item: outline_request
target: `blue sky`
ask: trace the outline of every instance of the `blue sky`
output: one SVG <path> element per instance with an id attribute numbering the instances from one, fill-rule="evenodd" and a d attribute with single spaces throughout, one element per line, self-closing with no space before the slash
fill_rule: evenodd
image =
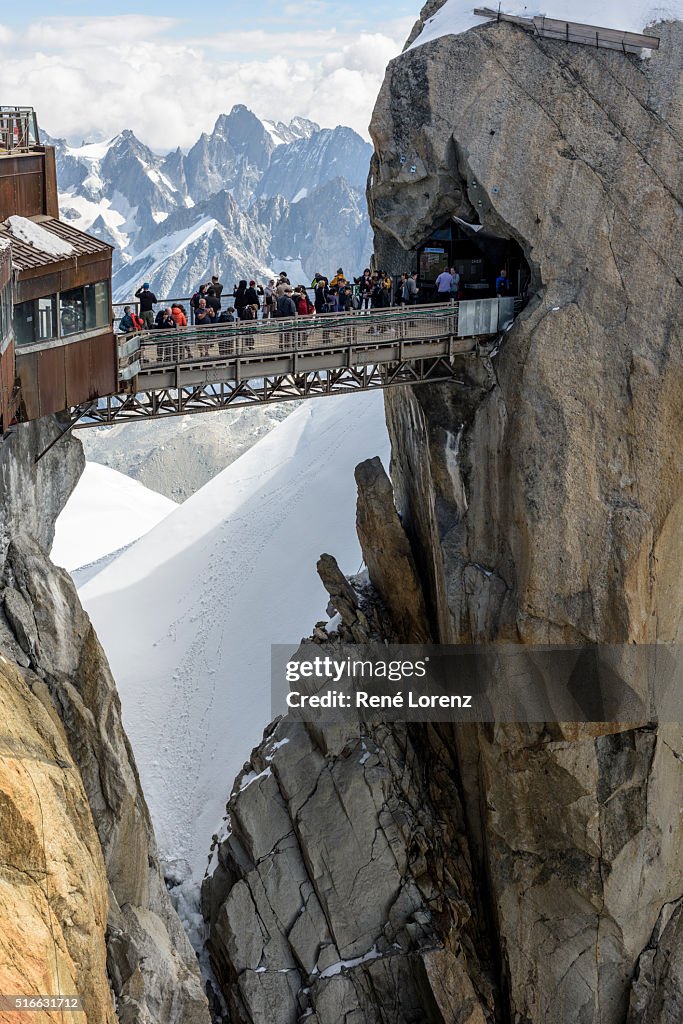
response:
<path id="1" fill-rule="evenodd" d="M 32 0 L 30 7 L 30 19 L 64 17 L 139 15 L 177 18 L 187 24 L 201 25 L 203 18 L 211 25 L 211 11 L 216 9 L 218 25 L 223 29 L 234 24 L 245 24 L 251 19 L 253 10 L 257 7 L 259 21 L 262 17 L 277 18 L 285 10 L 287 18 L 302 18 L 305 24 L 311 24 L 313 20 L 328 19 L 337 24 L 350 19 L 372 31 L 381 30 L 382 23 L 404 17 L 412 17 L 415 21 L 422 3 L 403 0 L 377 0 L 373 3 L 351 0 L 340 2 L 336 0 L 306 0 L 287 2 L 264 0 L 257 5 L 233 2 L 221 5 L 206 5 L 201 8 L 202 15 L 198 20 L 187 13 L 192 7 L 186 0 L 152 0 L 144 5 L 130 0 L 118 0 L 116 4 L 81 0 Z M 25 9 L 19 4 L 7 2 L 0 4 L 0 22 L 16 27 L 26 23 Z"/>
<path id="2" fill-rule="evenodd" d="M 300 114 L 327 126 L 345 122 L 365 136 L 373 105 L 389 60 L 399 52 L 422 4 L 397 0 L 368 2 L 328 0 L 260 0 L 259 4 L 202 5 L 194 18 L 187 0 L 152 0 L 144 7 L 126 0 L 113 5 L 83 0 L 32 0 L 28 20 L 19 4 L 0 4 L 0 102 L 35 105 L 41 124 L 52 134 L 73 140 L 107 138 L 128 127 L 153 148 L 163 150 L 191 145 L 201 132 L 210 130 L 218 114 L 230 110 L 234 103 L 245 103 L 260 117 L 287 121 Z"/>

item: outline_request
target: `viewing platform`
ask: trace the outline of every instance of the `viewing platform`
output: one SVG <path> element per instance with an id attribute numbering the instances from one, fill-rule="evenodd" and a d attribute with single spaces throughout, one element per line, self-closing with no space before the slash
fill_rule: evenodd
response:
<path id="1" fill-rule="evenodd" d="M 169 330 L 152 330 L 118 337 L 120 393 L 105 397 L 80 412 L 79 428 L 126 421 L 191 414 L 249 404 L 261 404 L 425 382 L 462 381 L 462 362 L 457 356 L 485 354 L 500 334 L 510 327 L 525 301 L 510 297 L 398 307 L 377 311 L 359 311 Z"/>

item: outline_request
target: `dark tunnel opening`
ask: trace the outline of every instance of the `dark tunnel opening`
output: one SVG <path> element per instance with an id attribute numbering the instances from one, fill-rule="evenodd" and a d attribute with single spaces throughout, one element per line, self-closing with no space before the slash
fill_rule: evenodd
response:
<path id="1" fill-rule="evenodd" d="M 420 302 L 434 302 L 436 295 L 436 280 L 441 273 L 451 267 L 460 275 L 458 297 L 463 300 L 492 298 L 498 294 L 526 298 L 531 280 L 531 270 L 520 245 L 513 239 L 498 235 L 480 224 L 471 224 L 455 216 L 437 226 L 417 249 L 417 265 Z M 508 283 L 497 288 L 503 270 Z"/>

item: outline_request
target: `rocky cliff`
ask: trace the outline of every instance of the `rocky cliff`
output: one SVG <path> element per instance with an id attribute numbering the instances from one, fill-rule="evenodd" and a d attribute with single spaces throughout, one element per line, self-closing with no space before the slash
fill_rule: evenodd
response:
<path id="1" fill-rule="evenodd" d="M 120 704 L 107 662 L 69 576 L 53 566 L 48 557 L 55 521 L 84 467 L 81 443 L 67 437 L 38 462 L 34 461 L 62 428 L 55 418 L 18 427 L 0 441 L 0 571 L 2 575 L 0 622 L 0 703 L 3 709 L 0 742 L 0 990 L 7 994 L 80 994 L 90 1024 L 103 1022 L 200 1024 L 209 1018 L 195 956 L 169 900 L 159 865 L 153 833 L 131 751 L 121 723 Z"/>
<path id="2" fill-rule="evenodd" d="M 317 642 L 348 643 L 371 632 L 404 640 L 426 613 L 432 636 L 446 643 L 680 643 L 683 627 L 683 349 L 681 332 L 681 24 L 660 23 L 661 49 L 641 58 L 540 40 L 513 26 L 495 23 L 406 51 L 389 66 L 370 129 L 376 147 L 368 191 L 379 263 L 395 266 L 452 214 L 518 242 L 531 268 L 531 302 L 492 356 L 463 366 L 464 386 L 419 387 L 387 393 L 387 416 L 393 443 L 392 482 L 401 521 L 387 505 L 387 481 L 370 466 L 359 473 L 359 529 L 375 595 L 324 575 L 344 625 L 329 637 L 318 627 Z M 307 728 L 284 718 L 253 756 L 229 803 L 231 833 L 217 851 L 217 868 L 203 891 L 212 959 L 235 1021 L 457 1022 L 461 1024 L 667 1024 L 683 1016 L 681 909 L 683 893 L 683 745 L 680 726 L 660 724 Z M 412 595 L 410 616 L 395 590 Z"/>

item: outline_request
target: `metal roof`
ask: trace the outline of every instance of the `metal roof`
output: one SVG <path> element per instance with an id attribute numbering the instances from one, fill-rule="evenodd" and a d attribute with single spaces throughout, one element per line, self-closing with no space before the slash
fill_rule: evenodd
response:
<path id="1" fill-rule="evenodd" d="M 83 232 L 64 222 L 45 216 L 37 216 L 30 219 L 44 229 L 70 244 L 74 250 L 73 254 L 60 257 L 40 250 L 30 244 L 15 237 L 10 231 L 6 222 L 0 223 L 0 242 L 5 239 L 11 242 L 13 266 L 21 271 L 58 264 L 67 264 L 81 256 L 110 252 L 113 248 L 105 242 Z"/>

